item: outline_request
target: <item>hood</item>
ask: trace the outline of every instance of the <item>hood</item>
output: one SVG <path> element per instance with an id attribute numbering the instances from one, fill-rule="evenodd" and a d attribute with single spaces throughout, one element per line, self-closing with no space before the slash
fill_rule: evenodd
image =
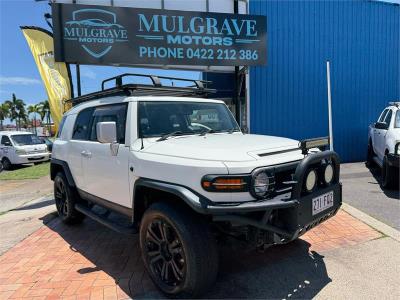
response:
<path id="1" fill-rule="evenodd" d="M 286 138 L 271 136 L 267 136 L 236 133 L 232 134 L 222 133 L 220 134 L 206 134 L 205 136 L 193 135 L 172 137 L 167 140 L 158 142 L 154 141 L 146 145 L 142 152 L 161 155 L 194 159 L 200 160 L 233 162 L 258 160 L 263 156 L 276 152 L 294 149 L 298 149 L 298 141 Z"/>
<path id="2" fill-rule="evenodd" d="M 17 150 L 19 149 L 24 150 L 28 152 L 32 152 L 39 151 L 47 150 L 47 148 L 46 144 L 37 144 L 35 145 L 25 145 L 15 146 L 16 151 Z"/>

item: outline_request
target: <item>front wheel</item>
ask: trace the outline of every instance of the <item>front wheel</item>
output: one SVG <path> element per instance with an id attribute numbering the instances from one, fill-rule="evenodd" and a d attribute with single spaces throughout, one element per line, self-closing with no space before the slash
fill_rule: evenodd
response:
<path id="1" fill-rule="evenodd" d="M 12 165 L 10 160 L 6 157 L 5 158 L 4 157 L 2 161 L 3 169 L 6 170 L 11 170 L 13 166 Z"/>
<path id="2" fill-rule="evenodd" d="M 398 170 L 394 167 L 390 166 L 388 162 L 387 155 L 385 155 L 383 160 L 382 173 L 382 183 L 381 183 L 383 188 L 395 188 L 396 186 L 396 182 L 398 185 Z"/>
<path id="3" fill-rule="evenodd" d="M 211 232 L 209 225 L 202 219 L 196 216 L 190 211 L 163 203 L 155 203 L 146 211 L 143 217 L 140 228 L 140 243 L 144 264 L 152 280 L 163 293 L 173 296 L 196 297 L 203 293 L 215 282 L 218 269 L 218 253 L 214 236 Z"/>

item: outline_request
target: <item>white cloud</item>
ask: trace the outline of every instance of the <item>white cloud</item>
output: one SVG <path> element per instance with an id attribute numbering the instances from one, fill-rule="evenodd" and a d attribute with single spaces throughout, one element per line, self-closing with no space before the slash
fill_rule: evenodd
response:
<path id="1" fill-rule="evenodd" d="M 0 85 L 32 85 L 41 84 L 41 81 L 37 79 L 30 78 L 24 77 L 7 77 L 1 76 L 0 79 Z"/>
<path id="2" fill-rule="evenodd" d="M 87 67 L 81 67 L 81 76 L 84 77 L 88 78 L 89 79 L 96 79 L 96 73 L 89 68 Z"/>

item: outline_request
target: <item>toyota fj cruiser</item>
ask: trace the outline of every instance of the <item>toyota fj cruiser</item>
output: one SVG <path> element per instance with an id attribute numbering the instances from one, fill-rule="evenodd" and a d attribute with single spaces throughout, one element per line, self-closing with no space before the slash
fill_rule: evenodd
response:
<path id="1" fill-rule="evenodd" d="M 74 107 L 64 115 L 53 149 L 51 164 L 51 178 L 54 182 L 54 191 L 57 210 L 63 221 L 70 224 L 77 223 L 88 216 L 115 230 L 125 233 L 139 233 L 143 262 L 152 280 L 165 294 L 192 296 L 201 294 L 215 281 L 218 268 L 218 254 L 216 242 L 227 235 L 242 239 L 255 248 L 290 242 L 337 213 L 342 201 L 339 174 L 339 158 L 335 152 L 319 150 L 329 142 L 327 138 L 305 140 L 301 142 L 280 137 L 243 134 L 224 102 L 205 98 L 212 91 L 205 87 L 203 81 L 194 81 L 195 87 L 175 87 L 161 85 L 161 77 L 149 76 L 153 84 L 121 84 L 126 74 L 115 77 L 116 87 L 105 89 L 103 81 L 102 91 L 72 99 Z M 113 213 L 129 218 L 131 227 L 123 226 L 112 218 Z M 100 214 L 99 207 L 109 212 Z"/>

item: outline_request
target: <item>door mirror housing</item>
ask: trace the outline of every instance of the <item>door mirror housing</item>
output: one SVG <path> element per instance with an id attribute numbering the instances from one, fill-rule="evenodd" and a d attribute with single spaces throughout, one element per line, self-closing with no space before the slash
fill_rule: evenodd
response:
<path id="1" fill-rule="evenodd" d="M 116 122 L 100 122 L 96 124 L 97 136 L 97 140 L 101 143 L 113 143 L 117 142 L 117 135 Z"/>
<path id="2" fill-rule="evenodd" d="M 389 126 L 388 125 L 387 123 L 383 122 L 376 122 L 375 124 L 375 128 L 378 129 L 380 129 L 387 130 Z"/>

